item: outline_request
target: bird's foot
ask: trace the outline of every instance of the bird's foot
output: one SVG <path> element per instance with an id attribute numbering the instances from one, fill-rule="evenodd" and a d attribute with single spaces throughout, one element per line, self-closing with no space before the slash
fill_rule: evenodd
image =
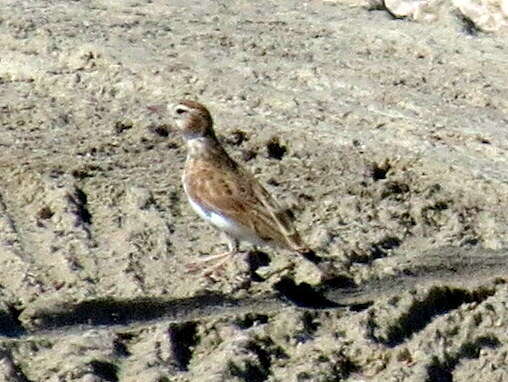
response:
<path id="1" fill-rule="evenodd" d="M 219 278 L 223 277 L 227 266 L 233 261 L 235 262 L 235 270 L 241 271 L 233 277 L 244 280 L 249 267 L 246 257 L 249 252 L 231 251 L 226 252 L 214 255 L 205 256 L 194 262 L 186 264 L 185 266 L 188 272 L 197 276 L 206 278 L 214 282 L 219 281 Z"/>
<path id="2" fill-rule="evenodd" d="M 229 251 L 220 254 L 205 256 L 194 262 L 189 263 L 185 266 L 188 272 L 194 274 L 198 274 L 202 276 L 209 276 L 215 273 L 222 273 L 227 262 L 234 253 Z"/>

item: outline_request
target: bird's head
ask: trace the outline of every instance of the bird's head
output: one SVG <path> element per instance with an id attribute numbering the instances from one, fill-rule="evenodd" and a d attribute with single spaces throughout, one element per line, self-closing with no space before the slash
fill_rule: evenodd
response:
<path id="1" fill-rule="evenodd" d="M 188 100 L 182 100 L 172 107 L 172 112 L 175 118 L 176 124 L 186 140 L 189 140 L 197 138 L 207 138 L 216 139 L 213 127 L 212 117 L 206 107 L 196 101 Z"/>

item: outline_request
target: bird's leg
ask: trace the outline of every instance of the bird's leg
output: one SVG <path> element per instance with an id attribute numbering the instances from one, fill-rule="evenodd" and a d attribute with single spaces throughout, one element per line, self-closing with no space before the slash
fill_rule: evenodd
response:
<path id="1" fill-rule="evenodd" d="M 211 275 L 216 272 L 220 273 L 222 271 L 225 264 L 230 258 L 238 252 L 239 248 L 239 241 L 226 234 L 224 234 L 228 242 L 228 251 L 224 253 L 215 256 L 216 259 L 220 259 L 218 262 L 212 265 L 205 270 L 204 275 L 207 276 Z"/>
<path id="2" fill-rule="evenodd" d="M 198 261 L 188 264 L 187 267 L 189 271 L 195 273 L 202 268 L 201 264 L 213 262 L 211 265 L 205 267 L 202 275 L 208 276 L 218 271 L 222 270 L 224 265 L 231 257 L 237 253 L 239 248 L 239 241 L 233 238 L 228 235 L 225 235 L 228 241 L 228 251 L 219 254 L 211 255 L 201 258 Z"/>

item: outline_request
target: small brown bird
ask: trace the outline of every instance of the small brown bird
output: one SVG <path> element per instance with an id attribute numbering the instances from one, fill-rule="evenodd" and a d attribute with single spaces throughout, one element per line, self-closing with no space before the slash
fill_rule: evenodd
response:
<path id="1" fill-rule="evenodd" d="M 208 257 L 203 261 L 222 259 L 215 267 L 222 265 L 232 255 L 238 252 L 239 241 L 247 241 L 257 245 L 266 245 L 288 249 L 296 252 L 315 263 L 320 261 L 304 242 L 293 225 L 289 212 L 281 207 L 277 202 L 257 180 L 230 157 L 216 138 L 210 113 L 202 104 L 189 100 L 182 100 L 174 108 L 176 123 L 186 141 L 188 150 L 186 163 L 182 179 L 185 192 L 192 207 L 202 218 L 224 233 L 229 240 L 229 252 Z"/>

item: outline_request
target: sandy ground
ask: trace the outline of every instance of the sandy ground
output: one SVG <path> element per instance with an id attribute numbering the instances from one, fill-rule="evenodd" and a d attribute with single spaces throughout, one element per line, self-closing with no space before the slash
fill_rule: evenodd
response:
<path id="1" fill-rule="evenodd" d="M 508 116 L 508 50 L 505 36 L 481 33 L 450 9 L 435 23 L 417 23 L 391 17 L 387 11 L 317 1 L 237 2 L 232 6 L 222 2 L 155 1 L 4 1 L 0 7 L 0 265 L 0 381 L 508 381 Z M 207 105 L 215 117 L 217 131 L 230 154 L 250 169 L 277 197 L 293 209 L 299 230 L 313 248 L 337 268 L 335 277 L 323 283 L 312 264 L 283 251 L 265 248 L 235 262 L 215 281 L 188 273 L 186 264 L 224 247 L 218 234 L 197 218 L 187 204 L 179 179 L 186 152 L 170 121 L 150 114 L 145 107 L 184 98 L 196 99 Z"/>

